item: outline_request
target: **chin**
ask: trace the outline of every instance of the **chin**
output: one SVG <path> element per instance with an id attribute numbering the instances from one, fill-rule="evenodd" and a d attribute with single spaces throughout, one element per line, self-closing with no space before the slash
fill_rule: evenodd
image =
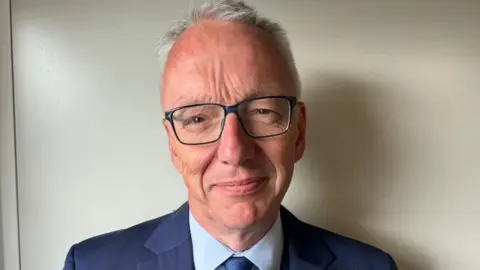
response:
<path id="1" fill-rule="evenodd" d="M 224 217 L 224 222 L 226 226 L 235 229 L 244 229 L 256 225 L 259 221 L 263 219 L 266 214 L 266 209 L 262 203 L 259 203 L 253 200 L 246 199 L 232 203 L 223 209 Z"/>

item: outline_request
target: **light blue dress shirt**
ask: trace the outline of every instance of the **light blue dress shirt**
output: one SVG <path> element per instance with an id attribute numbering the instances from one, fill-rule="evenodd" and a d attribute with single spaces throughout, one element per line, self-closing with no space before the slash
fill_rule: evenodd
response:
<path id="1" fill-rule="evenodd" d="M 223 270 L 220 265 L 231 256 L 243 256 L 250 260 L 256 266 L 251 270 L 279 270 L 281 262 L 284 241 L 283 236 L 282 226 L 279 214 L 275 223 L 269 231 L 259 242 L 249 249 L 243 252 L 238 253 L 233 251 L 210 235 L 195 219 L 190 212 L 189 220 L 190 230 L 192 240 L 194 265 L 196 270 Z"/>

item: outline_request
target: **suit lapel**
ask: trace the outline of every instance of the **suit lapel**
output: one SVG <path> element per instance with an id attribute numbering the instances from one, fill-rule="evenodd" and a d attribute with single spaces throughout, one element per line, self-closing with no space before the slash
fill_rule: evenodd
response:
<path id="1" fill-rule="evenodd" d="M 184 243 L 169 251 L 163 252 L 156 257 L 155 259 L 139 263 L 137 266 L 137 270 L 176 270 L 180 269 L 185 270 L 194 270 L 193 260 L 193 256 L 191 250 L 191 242 L 184 242 Z"/>
<path id="2" fill-rule="evenodd" d="M 335 260 L 335 256 L 325 243 L 320 235 L 317 231 L 317 229 L 299 220 L 291 213 L 287 209 L 282 206 L 281 211 L 281 216 L 285 242 L 285 246 L 282 261 L 282 270 L 292 270 L 296 269 L 309 270 L 328 270 L 333 264 Z"/>
<path id="3" fill-rule="evenodd" d="M 189 226 L 189 212 L 188 203 L 185 203 L 178 209 L 164 220 L 160 224 L 145 243 L 145 247 L 151 250 L 156 255 L 154 259 L 138 263 L 137 266 L 137 270 L 176 270 L 180 269 L 185 270 L 194 270 L 193 258 L 193 254 Z"/>
<path id="4" fill-rule="evenodd" d="M 188 203 L 187 202 L 161 222 L 145 243 L 145 247 L 152 251 L 155 255 L 153 259 L 141 262 L 137 264 L 137 270 L 194 270 L 193 255 L 189 224 L 189 212 Z M 322 239 L 321 234 L 313 227 L 299 220 L 291 213 L 287 209 L 282 206 L 280 213 L 281 215 L 285 244 L 284 253 L 282 257 L 282 270 L 294 270 L 298 269 L 307 270 L 327 270 L 332 269 L 335 260 L 335 256 Z"/>

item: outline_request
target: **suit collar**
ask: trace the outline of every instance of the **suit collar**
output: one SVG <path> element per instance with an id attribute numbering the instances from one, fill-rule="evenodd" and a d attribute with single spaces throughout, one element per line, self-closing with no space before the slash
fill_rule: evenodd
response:
<path id="1" fill-rule="evenodd" d="M 319 231 L 320 229 L 314 227 L 299 220 L 289 211 L 285 207 L 281 206 L 281 211 L 282 225 L 284 229 L 286 253 L 288 268 L 286 269 L 319 270 L 317 269 L 327 270 L 336 259 L 334 254 L 325 243 Z M 285 260 L 282 265 L 282 269 L 285 269 Z"/>
<path id="2" fill-rule="evenodd" d="M 171 270 L 178 269 L 193 270 L 193 255 L 189 224 L 189 210 L 188 203 L 185 203 L 173 213 L 164 218 L 145 243 L 145 247 L 149 249 L 157 255 L 156 259 L 138 264 L 138 270 Z M 285 241 L 284 256 L 284 263 L 282 263 L 282 269 L 325 270 L 335 261 L 335 256 L 325 243 L 317 229 L 299 220 L 290 212 L 286 208 L 282 206 L 280 212 Z"/>
<path id="3" fill-rule="evenodd" d="M 171 214 L 164 218 L 145 243 L 145 247 L 147 248 L 157 255 L 154 259 L 138 263 L 137 270 L 175 270 L 179 269 L 186 270 L 193 270 L 193 254 L 189 227 L 188 216 L 189 210 L 188 203 L 184 203 L 183 205 Z"/>
<path id="4" fill-rule="evenodd" d="M 189 223 L 189 210 L 188 203 L 185 203 L 175 211 L 169 215 L 167 215 L 153 232 L 149 238 L 145 243 L 145 246 L 153 252 L 158 255 L 163 252 L 168 251 L 182 245 L 185 242 L 190 242 Z"/>

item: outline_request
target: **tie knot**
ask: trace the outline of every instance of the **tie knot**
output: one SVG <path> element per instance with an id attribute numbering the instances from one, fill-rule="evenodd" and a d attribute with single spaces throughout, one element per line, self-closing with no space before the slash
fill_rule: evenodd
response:
<path id="1" fill-rule="evenodd" d="M 253 266 L 253 264 L 251 261 L 244 257 L 230 257 L 230 258 L 226 260 L 224 264 L 225 270 L 251 270 Z"/>

